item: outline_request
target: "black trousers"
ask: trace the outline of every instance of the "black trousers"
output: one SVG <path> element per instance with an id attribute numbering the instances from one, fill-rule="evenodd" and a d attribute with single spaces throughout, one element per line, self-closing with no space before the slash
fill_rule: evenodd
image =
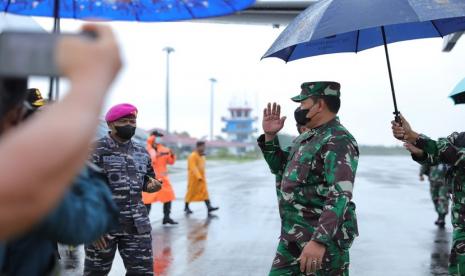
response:
<path id="1" fill-rule="evenodd" d="M 169 217 L 171 210 L 171 202 L 167 202 L 163 204 L 163 212 L 165 217 Z M 147 204 L 145 205 L 146 207 L 149 214 L 151 210 L 151 204 Z"/>

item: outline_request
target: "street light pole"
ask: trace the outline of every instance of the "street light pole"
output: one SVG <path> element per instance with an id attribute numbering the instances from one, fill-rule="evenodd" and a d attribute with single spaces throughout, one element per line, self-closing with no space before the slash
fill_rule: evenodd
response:
<path id="1" fill-rule="evenodd" d="M 210 112 L 210 139 L 212 142 L 214 138 L 213 133 L 214 132 L 213 129 L 214 123 L 213 125 L 214 115 L 214 84 L 218 81 L 214 78 L 210 78 L 211 86 L 211 93 Z"/>
<path id="2" fill-rule="evenodd" d="M 162 49 L 167 53 L 166 57 L 166 133 L 170 133 L 170 117 L 169 119 L 170 111 L 170 107 L 169 103 L 170 103 L 169 99 L 170 85 L 170 68 L 169 57 L 170 53 L 174 52 L 174 48 L 170 47 L 166 47 Z"/>

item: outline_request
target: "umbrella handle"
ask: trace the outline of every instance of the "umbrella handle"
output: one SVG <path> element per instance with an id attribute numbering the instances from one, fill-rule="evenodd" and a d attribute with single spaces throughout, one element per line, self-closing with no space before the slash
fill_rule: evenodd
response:
<path id="1" fill-rule="evenodd" d="M 395 116 L 395 122 L 397 122 L 401 127 L 402 125 L 402 121 L 400 116 L 400 112 L 398 110 L 397 112 L 393 112 L 393 113 Z"/>

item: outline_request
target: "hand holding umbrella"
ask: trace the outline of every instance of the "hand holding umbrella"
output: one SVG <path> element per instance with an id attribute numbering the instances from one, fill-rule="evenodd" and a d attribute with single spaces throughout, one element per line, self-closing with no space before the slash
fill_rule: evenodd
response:
<path id="1" fill-rule="evenodd" d="M 400 116 L 401 121 L 400 123 L 395 121 L 395 120 L 391 122 L 392 127 L 393 135 L 396 139 L 407 142 L 411 144 L 414 144 L 417 139 L 419 135 L 419 134 L 412 130 L 412 129 L 408 121 L 401 115 Z"/>

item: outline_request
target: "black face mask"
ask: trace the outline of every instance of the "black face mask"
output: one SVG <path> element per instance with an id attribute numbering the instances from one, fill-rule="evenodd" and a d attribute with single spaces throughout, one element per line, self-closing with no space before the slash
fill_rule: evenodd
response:
<path id="1" fill-rule="evenodd" d="M 120 138 L 124 140 L 129 140 L 133 137 L 135 133 L 136 127 L 135 127 L 131 125 L 126 125 L 122 126 L 115 126 L 116 131 L 116 135 Z"/>
<path id="2" fill-rule="evenodd" d="M 295 110 L 294 115 L 294 117 L 298 125 L 304 126 L 308 125 L 307 124 L 310 120 L 311 119 L 306 117 L 310 109 L 301 109 L 301 107 L 299 107 Z"/>

